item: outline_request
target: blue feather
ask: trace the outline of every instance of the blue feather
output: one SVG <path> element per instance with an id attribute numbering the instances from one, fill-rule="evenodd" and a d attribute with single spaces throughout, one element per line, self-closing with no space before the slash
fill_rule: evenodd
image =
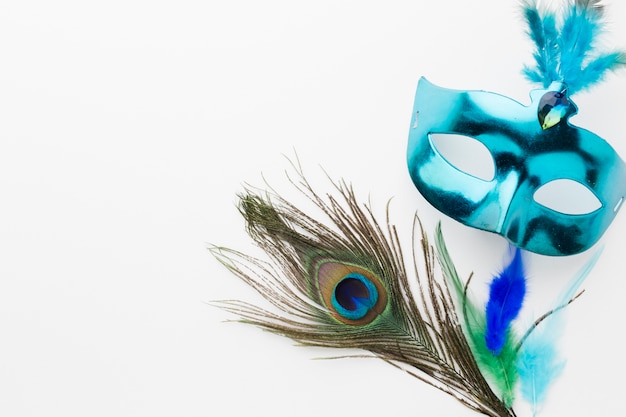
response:
<path id="1" fill-rule="evenodd" d="M 554 14 L 548 13 L 543 17 L 542 21 L 545 41 L 543 51 L 543 66 L 546 77 L 551 81 L 546 84 L 544 83 L 545 87 L 549 86 L 550 82 L 558 78 L 557 67 L 553 63 L 558 61 L 559 52 L 558 41 L 559 34 L 556 25 L 556 18 Z"/>
<path id="2" fill-rule="evenodd" d="M 537 0 L 523 0 L 523 11 L 528 27 L 528 35 L 537 48 L 533 54 L 535 62 L 534 66 L 524 66 L 523 73 L 531 82 L 541 84 L 546 88 L 553 81 L 564 82 L 568 87 L 569 94 L 586 89 L 603 80 L 605 74 L 626 65 L 626 56 L 624 52 L 603 53 L 597 50 L 597 40 L 605 31 L 605 22 L 603 18 L 603 10 L 599 0 L 571 0 L 558 20 L 562 23 L 557 28 L 557 19 L 554 12 L 544 10 L 540 11 L 537 5 Z"/>
<path id="3" fill-rule="evenodd" d="M 540 83 L 546 88 L 553 80 L 557 79 L 558 55 L 557 41 L 558 37 L 558 32 L 556 28 L 556 21 L 554 13 L 547 13 L 542 17 L 535 2 L 529 1 L 525 3 L 523 12 L 528 24 L 528 34 L 535 44 L 536 50 L 533 55 L 536 63 L 536 67 L 525 66 L 523 71 L 527 78 L 533 82 Z"/>
<path id="4" fill-rule="evenodd" d="M 544 315 L 524 336 L 519 347 L 517 359 L 517 367 L 522 397 L 531 404 L 533 415 L 536 415 L 547 394 L 549 388 L 554 381 L 561 373 L 565 365 L 565 361 L 559 354 L 557 348 L 557 341 L 565 326 L 565 321 L 563 309 L 574 299 L 576 293 L 599 258 L 602 251 L 598 251 L 587 263 L 576 276 L 557 300 L 555 308 L 550 312 Z"/>
<path id="5" fill-rule="evenodd" d="M 559 41 L 559 47 L 561 52 L 560 65 L 560 70 L 562 78 L 566 80 L 571 89 L 576 90 L 586 87 L 584 84 L 578 84 L 574 81 L 583 68 L 583 64 L 594 49 L 594 41 L 603 31 L 603 26 L 601 20 L 602 14 L 600 10 L 590 5 L 581 7 L 575 5 L 566 11 Z"/>
<path id="6" fill-rule="evenodd" d="M 613 53 L 604 54 L 590 61 L 583 70 L 578 73 L 570 80 L 570 84 L 574 86 L 575 89 L 583 89 L 586 87 L 602 81 L 607 72 L 615 70 L 620 66 L 626 65 L 626 53 L 615 52 Z"/>
<path id="7" fill-rule="evenodd" d="M 489 299 L 486 306 L 486 322 L 485 341 L 488 349 L 495 355 L 499 355 L 506 341 L 507 337 L 512 321 L 516 318 L 521 310 L 526 291 L 526 277 L 525 279 L 521 250 L 516 248 L 511 262 L 503 271 L 500 275 L 494 278 L 490 285 L 490 292 Z"/>
<path id="8" fill-rule="evenodd" d="M 555 347 L 555 339 L 556 337 L 554 333 L 542 332 L 535 337 L 527 339 L 526 347 L 519 352 L 517 360 L 517 367 L 522 397 L 531 404 L 533 415 L 537 414 L 539 406 L 544 402 L 550 385 L 561 373 L 565 366 L 565 361 L 560 358 Z"/>

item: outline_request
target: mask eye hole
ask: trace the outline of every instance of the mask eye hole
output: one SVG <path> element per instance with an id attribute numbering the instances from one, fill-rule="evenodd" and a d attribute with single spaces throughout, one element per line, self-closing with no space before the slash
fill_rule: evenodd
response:
<path id="1" fill-rule="evenodd" d="M 446 161 L 459 170 L 482 180 L 489 181 L 493 180 L 495 176 L 495 165 L 491 154 L 485 145 L 473 138 L 466 136 L 455 134 L 450 134 L 432 133 L 430 137 L 431 144 Z"/>
<path id="2" fill-rule="evenodd" d="M 581 183 L 568 179 L 557 179 L 549 182 L 540 187 L 534 194 L 534 200 L 538 203 L 557 212 L 570 215 L 580 215 L 590 213 L 602 207 L 602 204 L 592 191 Z"/>

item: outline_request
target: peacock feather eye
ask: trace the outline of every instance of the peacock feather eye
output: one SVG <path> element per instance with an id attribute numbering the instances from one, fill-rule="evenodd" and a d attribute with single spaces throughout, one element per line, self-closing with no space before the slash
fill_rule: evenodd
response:
<path id="1" fill-rule="evenodd" d="M 380 278 L 371 271 L 353 264 L 327 260 L 318 263 L 316 268 L 317 288 L 320 297 L 324 305 L 335 319 L 345 324 L 358 325 L 364 325 L 373 321 L 377 316 L 383 312 L 387 304 L 387 292 Z"/>
<path id="2" fill-rule="evenodd" d="M 362 275 L 353 273 L 346 276 L 337 283 L 332 293 L 331 302 L 333 308 L 343 317 L 353 320 L 362 319 L 372 307 L 374 307 L 378 299 L 378 292 L 374 284 Z"/>

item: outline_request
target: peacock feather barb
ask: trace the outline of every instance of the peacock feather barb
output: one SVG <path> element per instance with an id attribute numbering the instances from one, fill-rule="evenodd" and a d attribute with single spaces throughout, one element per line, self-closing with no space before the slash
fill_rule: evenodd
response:
<path id="1" fill-rule="evenodd" d="M 457 399 L 471 409 L 488 416 L 515 416 L 514 410 L 496 395 L 481 372 L 459 321 L 442 269 L 453 267 L 442 239 L 443 250 L 437 251 L 430 245 L 417 216 L 414 221 L 412 259 L 407 266 L 396 228 L 389 220 L 389 208 L 384 228 L 376 219 L 370 205 L 358 203 L 351 186 L 342 181 L 332 183 L 335 194 L 319 195 L 305 178 L 300 168 L 296 167 L 297 177 L 290 178 L 291 184 L 319 209 L 325 220 L 316 220 L 274 191 L 260 191 L 248 188 L 240 197 L 240 210 L 247 224 L 247 232 L 256 244 L 266 252 L 269 262 L 224 247 L 212 247 L 211 251 L 222 264 L 258 292 L 274 307 L 275 311 L 242 301 L 224 301 L 216 303 L 222 308 L 238 316 L 240 320 L 290 338 L 304 345 L 346 349 L 362 349 Z"/>

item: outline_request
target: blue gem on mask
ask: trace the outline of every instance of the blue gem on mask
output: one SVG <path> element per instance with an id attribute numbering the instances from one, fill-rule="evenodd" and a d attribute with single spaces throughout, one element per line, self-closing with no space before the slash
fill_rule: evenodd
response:
<path id="1" fill-rule="evenodd" d="M 538 106 L 538 116 L 539 122 L 543 130 L 548 129 L 558 124 L 566 117 L 571 106 L 569 101 L 565 92 L 551 91 L 544 94 L 541 99 Z"/>

